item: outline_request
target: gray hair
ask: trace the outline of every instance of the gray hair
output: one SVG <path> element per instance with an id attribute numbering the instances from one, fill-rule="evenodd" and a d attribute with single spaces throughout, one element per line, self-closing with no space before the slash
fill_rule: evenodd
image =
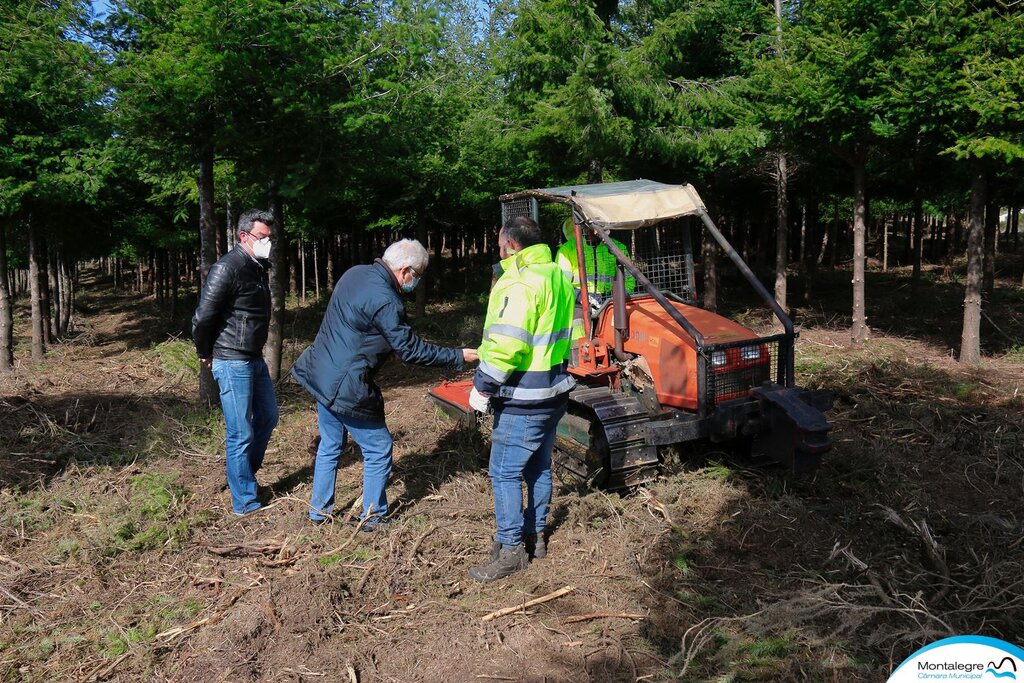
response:
<path id="1" fill-rule="evenodd" d="M 238 221 L 238 231 L 251 233 L 255 222 L 260 222 L 265 224 L 273 230 L 276 226 L 274 216 L 272 212 L 258 209 L 250 209 L 241 214 Z"/>
<path id="2" fill-rule="evenodd" d="M 412 239 L 402 239 L 390 245 L 385 251 L 382 259 L 387 266 L 393 270 L 398 270 L 404 267 L 412 267 L 417 273 L 423 273 L 428 264 L 429 258 L 428 252 L 419 241 Z"/>

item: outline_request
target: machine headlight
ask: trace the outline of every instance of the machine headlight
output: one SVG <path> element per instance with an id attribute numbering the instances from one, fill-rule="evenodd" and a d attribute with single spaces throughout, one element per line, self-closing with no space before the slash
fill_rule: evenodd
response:
<path id="1" fill-rule="evenodd" d="M 714 351 L 711 357 L 713 367 L 720 367 L 726 365 L 727 359 L 725 351 Z"/>
<path id="2" fill-rule="evenodd" d="M 748 346 L 741 348 L 741 359 L 745 361 L 751 361 L 761 359 L 761 350 L 760 346 Z"/>

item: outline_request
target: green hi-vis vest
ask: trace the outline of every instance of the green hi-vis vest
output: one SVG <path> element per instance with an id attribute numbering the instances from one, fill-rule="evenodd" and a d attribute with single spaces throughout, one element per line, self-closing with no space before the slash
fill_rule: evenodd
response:
<path id="1" fill-rule="evenodd" d="M 616 270 L 616 259 L 603 242 L 595 247 L 585 242 L 582 246 L 586 271 L 588 292 L 607 295 L 612 293 Z M 561 245 L 557 253 L 557 264 L 576 289 L 580 288 L 579 272 L 575 237 Z M 635 278 L 627 272 L 625 279 L 626 292 L 631 293 L 635 290 Z M 627 256 L 631 255 L 625 245 L 617 240 L 613 239 L 614 244 Z"/>
<path id="2" fill-rule="evenodd" d="M 537 243 L 500 262 L 504 271 L 492 289 L 484 324 L 483 341 L 479 349 L 480 362 L 474 377 L 474 385 L 478 391 L 497 400 L 496 407 L 526 411 L 559 403 L 576 384 L 566 371 L 566 361 L 570 354 L 571 330 L 575 300 L 574 290 L 552 259 L 549 246 Z"/>

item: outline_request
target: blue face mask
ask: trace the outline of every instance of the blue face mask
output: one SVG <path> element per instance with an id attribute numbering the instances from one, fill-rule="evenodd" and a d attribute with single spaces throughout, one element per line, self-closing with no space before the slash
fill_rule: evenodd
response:
<path id="1" fill-rule="evenodd" d="M 401 286 L 402 291 L 406 293 L 412 293 L 416 288 L 420 279 L 421 278 L 415 277 L 411 283 L 403 283 Z"/>

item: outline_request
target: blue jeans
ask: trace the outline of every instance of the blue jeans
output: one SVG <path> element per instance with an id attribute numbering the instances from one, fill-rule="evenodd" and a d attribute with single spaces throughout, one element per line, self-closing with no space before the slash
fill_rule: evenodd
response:
<path id="1" fill-rule="evenodd" d="M 542 533 L 545 527 L 552 491 L 551 462 L 557 424 L 565 412 L 565 406 L 532 414 L 513 414 L 502 411 L 495 412 L 489 468 L 489 474 L 493 489 L 497 530 L 496 540 L 507 546 L 521 544 L 524 534 Z M 525 479 L 527 487 L 527 503 L 524 511 L 523 504 L 522 483 Z"/>
<path id="2" fill-rule="evenodd" d="M 313 521 L 321 521 L 332 514 L 335 500 L 335 488 L 338 463 L 349 434 L 360 447 L 364 458 L 363 481 L 363 505 L 361 518 L 366 518 L 372 505 L 372 515 L 386 516 L 388 512 L 386 488 L 392 467 L 393 439 L 384 422 L 367 421 L 335 413 L 317 402 L 318 427 L 321 439 L 316 456 L 309 516 Z"/>
<path id="3" fill-rule="evenodd" d="M 261 358 L 250 360 L 231 360 L 213 359 L 212 372 L 219 386 L 220 399 L 226 425 L 226 463 L 227 479 L 231 494 L 233 511 L 237 514 L 245 514 L 261 507 L 257 497 L 256 473 L 261 467 L 269 439 L 278 421 L 278 410 L 273 386 L 265 361 Z"/>

